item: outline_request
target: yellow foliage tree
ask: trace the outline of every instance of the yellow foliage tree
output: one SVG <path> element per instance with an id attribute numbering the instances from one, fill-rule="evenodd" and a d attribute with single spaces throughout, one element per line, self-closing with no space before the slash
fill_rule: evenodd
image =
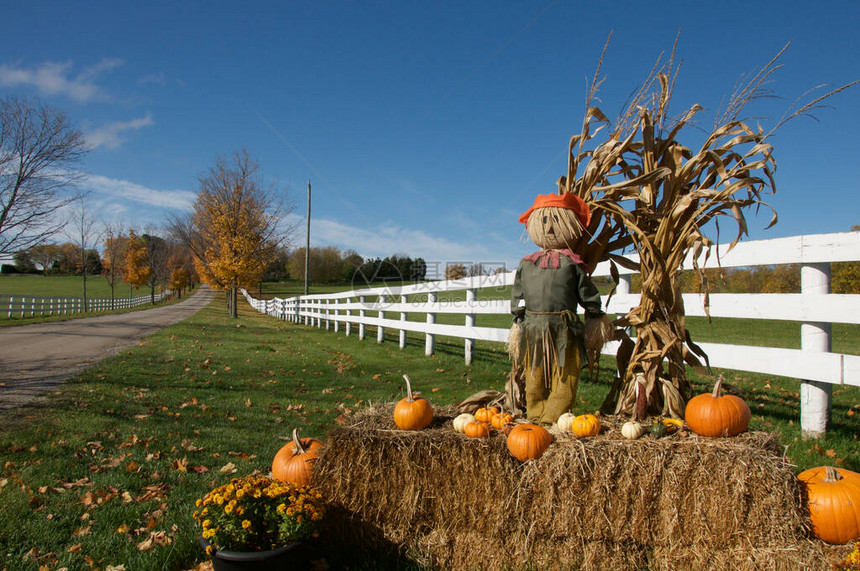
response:
<path id="1" fill-rule="evenodd" d="M 199 179 L 200 191 L 189 220 L 172 222 L 173 229 L 193 253 L 195 268 L 201 280 L 215 287 L 229 290 L 228 305 L 232 317 L 237 317 L 236 292 L 241 287 L 249 287 L 261 279 L 264 268 L 275 256 L 277 249 L 289 230 L 281 228 L 281 222 L 286 211 L 284 205 L 275 200 L 275 189 L 264 188 L 258 176 L 259 165 L 244 150 L 234 154 L 230 160 L 222 157 Z"/>
<path id="2" fill-rule="evenodd" d="M 136 235 L 133 230 L 130 230 L 125 253 L 125 264 L 123 268 L 123 280 L 136 290 L 147 283 L 153 270 L 149 263 L 149 257 L 147 245 L 145 241 L 142 237 Z"/>

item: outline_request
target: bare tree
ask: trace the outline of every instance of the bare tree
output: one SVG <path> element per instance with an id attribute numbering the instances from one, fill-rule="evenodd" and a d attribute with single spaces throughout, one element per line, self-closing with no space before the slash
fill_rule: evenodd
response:
<path id="1" fill-rule="evenodd" d="M 76 242 L 80 249 L 80 265 L 83 282 L 83 307 L 86 312 L 88 307 L 87 286 L 88 267 L 87 250 L 89 246 L 97 244 L 100 239 L 100 235 L 95 229 L 96 220 L 92 215 L 90 211 L 86 192 L 74 197 L 74 204 L 71 210 L 70 222 L 71 226 L 69 233 L 70 240 Z"/>
<path id="2" fill-rule="evenodd" d="M 117 278 L 121 279 L 123 274 L 124 256 L 127 243 L 127 238 L 123 226 L 118 223 L 106 225 L 103 246 L 102 273 L 107 280 L 111 290 L 111 309 L 114 309 L 115 303 L 115 289 Z"/>
<path id="3" fill-rule="evenodd" d="M 71 168 L 86 154 L 87 148 L 83 134 L 71 126 L 64 113 L 37 102 L 8 97 L 0 100 L 0 255 L 7 255 L 41 242 L 58 231 L 65 222 L 53 216 L 58 209 L 71 202 L 74 198 L 62 196 L 62 190 L 74 184 L 82 176 Z"/>

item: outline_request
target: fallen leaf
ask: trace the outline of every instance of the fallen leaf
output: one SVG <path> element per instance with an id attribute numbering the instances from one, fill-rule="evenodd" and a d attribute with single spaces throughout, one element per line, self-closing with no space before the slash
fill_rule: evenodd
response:
<path id="1" fill-rule="evenodd" d="M 237 472 L 237 470 L 235 466 L 232 462 L 227 463 L 227 464 L 220 468 L 219 472 L 224 473 L 233 473 Z"/>
<path id="2" fill-rule="evenodd" d="M 82 548 L 82 544 L 76 544 L 71 546 L 67 549 L 67 553 L 80 553 Z"/>
<path id="3" fill-rule="evenodd" d="M 182 459 L 176 459 L 171 463 L 172 467 L 178 471 L 185 473 L 187 472 L 187 467 L 188 463 L 187 456 Z"/>

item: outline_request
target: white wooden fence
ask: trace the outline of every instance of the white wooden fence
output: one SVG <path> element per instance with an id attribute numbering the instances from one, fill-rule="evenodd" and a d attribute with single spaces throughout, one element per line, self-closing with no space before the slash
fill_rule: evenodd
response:
<path id="1" fill-rule="evenodd" d="M 860 232 L 812 235 L 740 243 L 729 253 L 725 245 L 715 248 L 706 261 L 703 254 L 697 262 L 700 267 L 735 267 L 801 264 L 802 294 L 710 294 L 710 315 L 714 317 L 801 321 L 801 350 L 793 349 L 707 343 L 697 343 L 708 355 L 712 367 L 733 369 L 802 379 L 801 387 L 802 429 L 806 435 L 815 436 L 825 433 L 833 384 L 860 386 L 860 355 L 831 353 L 830 328 L 832 323 L 860 324 L 860 294 L 829 294 L 829 263 L 860 260 Z M 513 283 L 514 272 L 504 274 L 392 287 L 378 287 L 332 294 L 299 296 L 286 299 L 258 300 L 243 290 L 246 299 L 258 311 L 283 319 L 352 334 L 354 326 L 360 339 L 364 339 L 366 326 L 376 326 L 378 343 L 383 340 L 386 328 L 398 331 L 400 347 L 405 347 L 407 330 L 424 334 L 426 355 L 434 354 L 436 335 L 464 338 L 465 363 L 471 364 L 475 340 L 507 342 L 509 328 L 479 327 L 476 316 L 486 314 L 510 315 L 509 299 L 492 299 L 486 288 L 503 288 Z M 639 303 L 639 294 L 630 294 L 630 271 L 620 268 L 621 283 L 606 309 L 607 313 L 623 315 Z M 683 294 L 686 314 L 690 316 L 704 316 L 703 295 Z M 463 314 L 463 325 L 441 324 L 435 321 L 438 314 Z M 458 301 L 439 299 L 439 293 L 465 290 L 467 299 Z M 600 264 L 592 276 L 609 276 L 609 264 Z M 407 321 L 410 313 L 425 314 L 425 321 Z M 604 354 L 614 354 L 618 344 L 610 343 L 604 349 Z M 685 270 L 694 267 L 690 257 L 684 264 Z M 745 333 L 738 331 L 738 340 L 742 342 Z M 484 290 L 479 300 L 477 290 Z"/>
<path id="2" fill-rule="evenodd" d="M 151 298 L 150 294 L 127 298 L 114 298 L 112 302 L 111 298 L 87 298 L 85 311 L 83 298 L 18 296 L 0 294 L 0 318 L 25 317 L 59 315 L 68 315 L 86 312 L 96 312 L 130 308 L 151 303 Z M 155 301 L 157 302 L 169 296 L 169 292 L 155 293 Z"/>

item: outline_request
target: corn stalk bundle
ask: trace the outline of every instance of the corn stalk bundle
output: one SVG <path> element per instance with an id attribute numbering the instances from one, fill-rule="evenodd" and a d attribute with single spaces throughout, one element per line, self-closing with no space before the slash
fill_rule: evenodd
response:
<path id="1" fill-rule="evenodd" d="M 674 48 L 667 66 L 658 61 L 612 125 L 602 111 L 592 104 L 599 86 L 600 61 L 588 95 L 582 130 L 570 139 L 567 176 L 559 179 L 559 193 L 572 192 L 584 199 L 592 211 L 592 222 L 574 248 L 591 267 L 608 259 L 617 282 L 617 264 L 639 271 L 642 279 L 641 303 L 616 323 L 637 328 L 635 348 L 607 398 L 606 405 L 614 405 L 614 414 L 633 414 L 637 420 L 651 413 L 681 417 L 691 391 L 684 365 L 700 367 L 707 357 L 691 340 L 685 324 L 679 279 L 682 264 L 689 254 L 703 284 L 706 314 L 709 304 L 707 277 L 696 261 L 703 253 L 706 261 L 714 243 L 703 232 L 712 222 L 719 236 L 719 217 L 725 217 L 738 228 L 729 250 L 748 232 L 744 211 L 764 207 L 773 213 L 768 228 L 777 222 L 776 212 L 763 200 L 763 195 L 775 192 L 773 147 L 767 141 L 777 128 L 793 117 L 809 114 L 824 99 L 857 83 L 848 84 L 790 112 L 768 132 L 739 116 L 749 102 L 769 95 L 764 86 L 774 71 L 781 52 L 731 96 L 728 105 L 695 152 L 678 140 L 704 109 L 697 103 L 675 118 L 667 115 L 679 66 L 674 65 Z M 631 246 L 639 253 L 639 262 L 633 262 L 622 254 Z M 603 132 L 606 138 L 593 146 Z"/>

